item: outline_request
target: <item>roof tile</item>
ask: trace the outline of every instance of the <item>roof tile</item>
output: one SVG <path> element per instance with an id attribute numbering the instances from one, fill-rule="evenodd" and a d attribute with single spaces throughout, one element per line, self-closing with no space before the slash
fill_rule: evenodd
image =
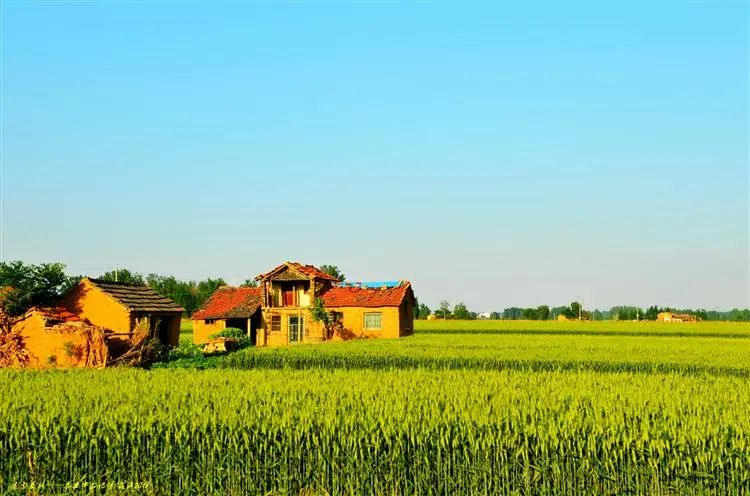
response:
<path id="1" fill-rule="evenodd" d="M 324 306 L 333 308 L 338 307 L 378 307 L 399 306 L 402 302 L 407 294 L 411 291 L 411 286 L 409 282 L 404 282 L 397 287 L 381 288 L 351 287 L 337 286 L 330 289 L 322 295 Z"/>
<path id="2" fill-rule="evenodd" d="M 138 286 L 90 278 L 88 280 L 95 286 L 116 299 L 133 311 L 150 312 L 184 312 L 183 308 L 179 306 L 170 299 L 161 295 L 152 288 L 148 286 Z"/>
<path id="3" fill-rule="evenodd" d="M 260 288 L 252 287 L 236 287 L 224 286 L 217 289 L 198 311 L 193 314 L 192 319 L 195 320 L 216 319 L 233 318 L 250 318 L 257 310 L 261 305 L 261 292 Z"/>
<path id="4" fill-rule="evenodd" d="M 298 262 L 286 262 L 281 264 L 273 269 L 256 277 L 257 280 L 265 279 L 285 267 L 290 267 L 308 277 L 329 280 L 334 282 L 338 282 L 338 279 L 324 272 L 318 268 L 312 265 L 304 265 Z"/>

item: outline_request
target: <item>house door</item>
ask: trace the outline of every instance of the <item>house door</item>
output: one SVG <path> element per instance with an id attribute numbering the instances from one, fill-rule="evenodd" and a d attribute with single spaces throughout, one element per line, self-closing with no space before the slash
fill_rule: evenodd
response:
<path id="1" fill-rule="evenodd" d="M 284 289 L 282 295 L 283 293 L 283 305 L 286 306 L 295 306 L 294 303 L 294 293 L 292 289 Z"/>
<path id="2" fill-rule="evenodd" d="M 304 317 L 300 316 L 289 316 L 289 339 L 290 343 L 300 342 L 303 340 L 304 330 Z"/>

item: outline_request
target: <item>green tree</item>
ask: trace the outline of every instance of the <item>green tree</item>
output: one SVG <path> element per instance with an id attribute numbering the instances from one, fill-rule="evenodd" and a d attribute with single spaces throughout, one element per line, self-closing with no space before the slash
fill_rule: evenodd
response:
<path id="1" fill-rule="evenodd" d="M 582 316 L 582 307 L 580 303 L 576 301 L 575 301 L 570 304 L 569 309 L 569 314 L 565 316 L 569 318 L 578 318 Z"/>
<path id="2" fill-rule="evenodd" d="M 343 272 L 335 265 L 320 265 L 320 269 L 327 274 L 337 279 L 341 282 L 345 282 L 346 278 Z"/>
<path id="3" fill-rule="evenodd" d="M 10 262 L 0 262 L 0 288 L 2 288 L 2 298 L 0 298 L 0 309 L 10 316 L 18 316 L 22 314 L 32 306 L 50 306 L 55 304 L 61 295 L 80 280 L 80 276 L 69 276 L 65 274 L 65 265 L 61 263 L 25 264 L 19 260 Z"/>
<path id="4" fill-rule="evenodd" d="M 308 310 L 313 321 L 322 323 L 324 327 L 326 335 L 326 339 L 333 337 L 333 332 L 334 320 L 332 317 L 330 312 L 325 308 L 323 298 L 315 298 L 312 303 L 308 308 Z"/>
<path id="5" fill-rule="evenodd" d="M 431 314 L 431 310 L 427 305 L 422 303 L 423 304 L 419 304 L 418 309 L 418 318 L 421 319 L 425 319 Z"/>
<path id="6" fill-rule="evenodd" d="M 560 307 L 555 307 L 551 309 L 551 316 L 554 320 L 555 319 L 560 315 L 565 315 L 563 316 L 569 317 L 570 309 L 569 307 L 563 306 L 558 306 Z"/>
<path id="7" fill-rule="evenodd" d="M 528 320 L 538 320 L 539 316 L 538 315 L 537 309 L 533 308 L 525 308 L 522 312 L 523 319 Z"/>
<path id="8" fill-rule="evenodd" d="M 187 314 L 190 315 L 203 305 L 204 302 L 215 292 L 218 287 L 226 285 L 226 282 L 221 278 L 209 278 L 198 282 L 192 281 L 182 281 L 177 279 L 173 276 L 163 276 L 155 274 L 149 274 L 146 278 L 146 283 L 160 294 L 171 299 L 184 308 Z"/>
<path id="9" fill-rule="evenodd" d="M 520 320 L 523 316 L 523 309 L 516 307 L 512 307 L 508 308 L 504 308 L 502 316 L 504 320 Z"/>
<path id="10" fill-rule="evenodd" d="M 540 305 L 537 309 L 537 315 L 539 320 L 548 320 L 550 316 L 550 308 L 546 305 Z"/>
<path id="11" fill-rule="evenodd" d="M 253 278 L 247 278 L 241 285 L 241 287 L 258 287 L 258 282 Z"/>
<path id="12" fill-rule="evenodd" d="M 644 319 L 649 320 L 657 320 L 658 314 L 660 311 L 658 307 L 659 306 L 654 305 L 649 307 L 648 308 L 645 313 L 644 318 Z"/>
<path id="13" fill-rule="evenodd" d="M 727 317 L 728 320 L 739 322 L 746 322 L 750 321 L 750 309 L 739 309 L 735 308 L 730 311 Z"/>
<path id="14" fill-rule="evenodd" d="M 98 278 L 102 280 L 112 282 L 117 282 L 137 286 L 142 286 L 146 285 L 144 278 L 141 274 L 133 272 L 127 269 L 116 269 L 106 272 Z"/>
<path id="15" fill-rule="evenodd" d="M 435 316 L 439 318 L 446 319 L 451 318 L 450 303 L 446 300 L 442 300 L 439 305 L 439 309 L 434 312 Z"/>
<path id="16" fill-rule="evenodd" d="M 455 305 L 453 311 L 453 318 L 461 320 L 471 320 L 471 313 L 468 309 L 464 303 L 460 302 Z"/>

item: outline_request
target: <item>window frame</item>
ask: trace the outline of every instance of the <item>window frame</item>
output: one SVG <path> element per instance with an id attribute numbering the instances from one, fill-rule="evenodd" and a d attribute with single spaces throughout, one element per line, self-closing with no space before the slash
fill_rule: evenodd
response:
<path id="1" fill-rule="evenodd" d="M 282 322 L 282 316 L 279 314 L 271 314 L 270 317 L 269 327 L 271 332 L 281 332 Z"/>
<path id="2" fill-rule="evenodd" d="M 382 331 L 382 312 L 365 312 L 363 315 L 363 327 L 365 331 Z M 368 327 L 368 316 L 378 316 L 378 327 Z"/>

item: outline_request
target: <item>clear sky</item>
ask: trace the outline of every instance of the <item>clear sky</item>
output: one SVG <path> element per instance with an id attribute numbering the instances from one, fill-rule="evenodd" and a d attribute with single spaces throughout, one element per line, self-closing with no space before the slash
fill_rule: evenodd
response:
<path id="1" fill-rule="evenodd" d="M 481 311 L 581 300 L 587 308 L 625 304 L 720 308 L 749 305 L 748 252 L 748 4 L 744 2 L 415 3 L 93 2 L 33 2 L 5 0 L 2 5 L 2 257 L 7 260 L 67 262 L 71 272 L 97 274 L 116 266 L 192 279 L 219 275 L 236 284 L 285 260 L 338 265 L 351 280 L 411 279 L 419 299 L 434 307 L 441 298 Z"/>

